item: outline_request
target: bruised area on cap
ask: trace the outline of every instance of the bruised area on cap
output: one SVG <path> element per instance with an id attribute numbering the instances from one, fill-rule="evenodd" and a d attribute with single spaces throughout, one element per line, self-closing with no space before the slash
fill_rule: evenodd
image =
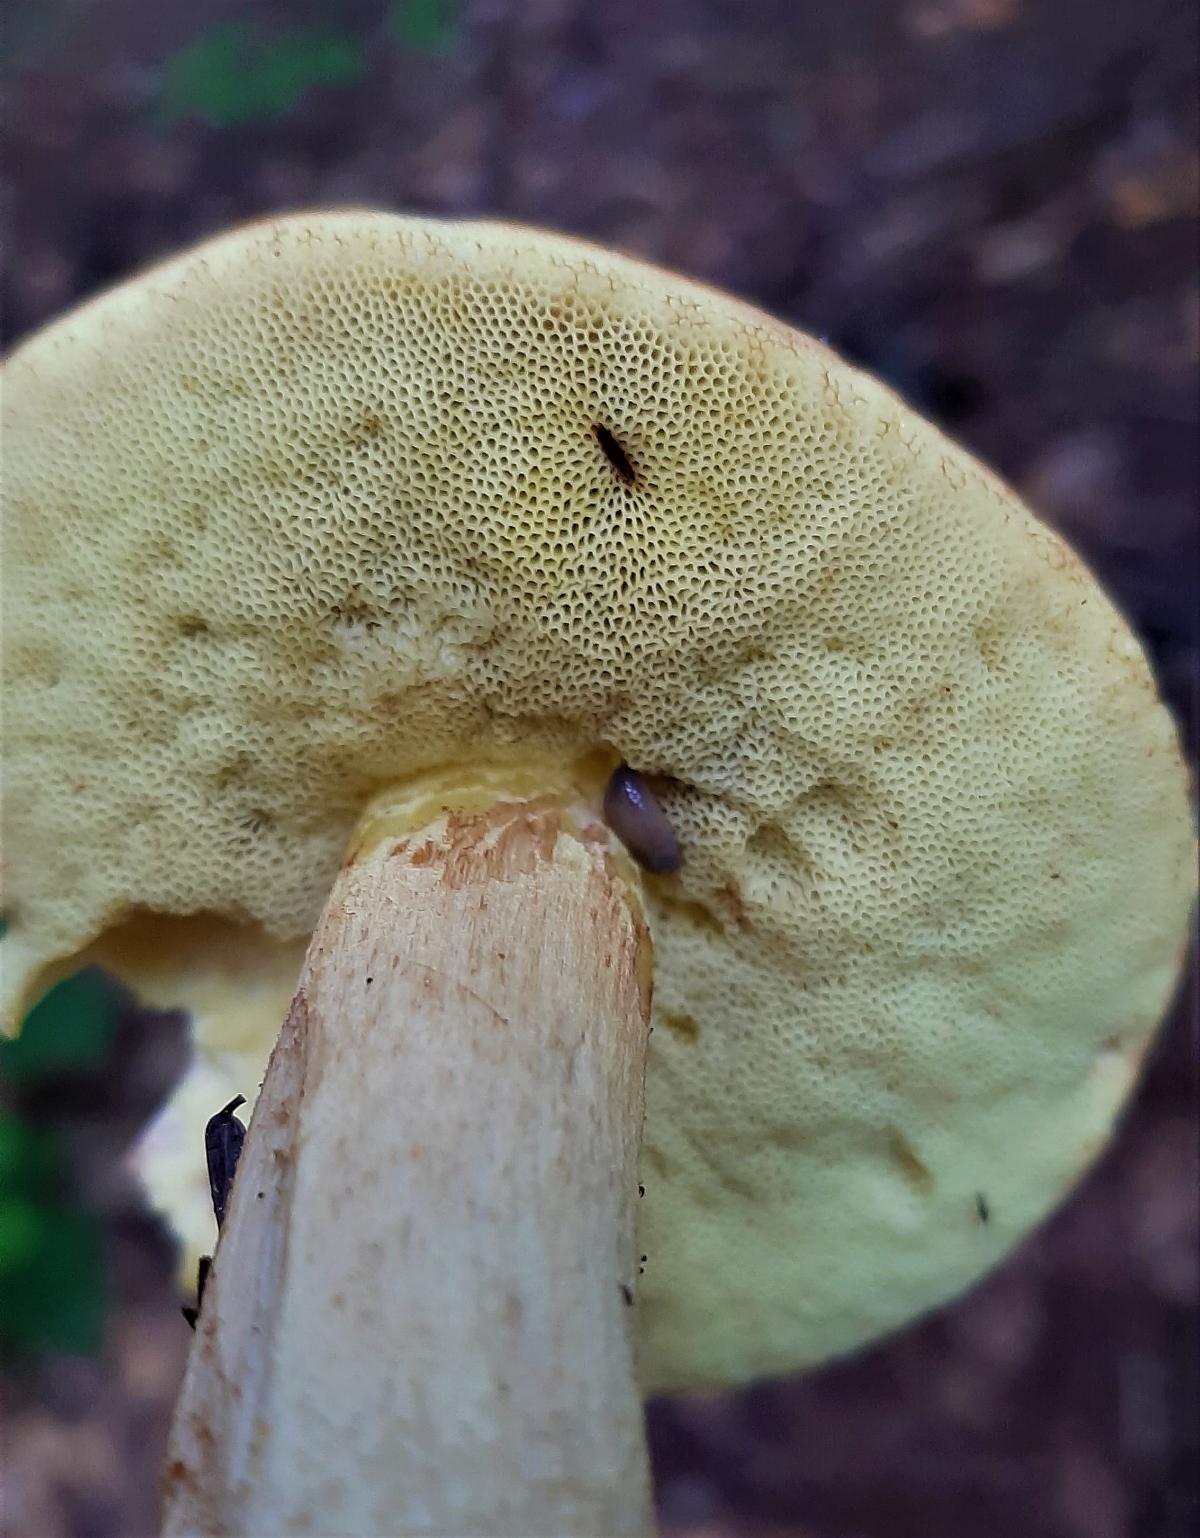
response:
<path id="1" fill-rule="evenodd" d="M 361 809 L 383 787 L 472 765 L 579 764 L 596 806 L 618 761 L 650 776 L 684 855 L 678 874 L 643 878 L 656 953 L 641 1224 L 641 1371 L 647 1389 L 726 1381 L 791 1368 L 846 1349 L 951 1295 L 988 1268 L 1067 1187 L 1102 1144 L 1173 984 L 1193 885 L 1191 830 L 1179 747 L 1137 641 L 1075 556 L 992 477 L 886 391 L 815 343 L 724 295 L 580 242 L 511 227 L 344 213 L 297 216 L 236 231 L 103 296 L 21 347 L 5 368 L 4 840 L 10 930 L 2 945 L 10 1017 L 48 975 L 128 914 L 212 914 L 297 945 L 310 932 Z M 224 1010 L 198 1010 L 200 1058 Z M 262 1057 L 280 1022 L 261 1011 Z"/>

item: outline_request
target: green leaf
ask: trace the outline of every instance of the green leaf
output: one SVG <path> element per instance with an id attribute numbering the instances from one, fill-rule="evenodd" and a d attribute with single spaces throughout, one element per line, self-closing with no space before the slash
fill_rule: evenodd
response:
<path id="1" fill-rule="evenodd" d="M 365 67 L 365 57 L 361 46 L 351 40 L 328 37 L 304 41 L 298 38 L 291 48 L 282 48 L 265 56 L 261 76 L 265 99 L 272 101 L 278 113 L 288 110 L 311 84 L 338 85 L 349 83 L 361 75 Z"/>
<path id="2" fill-rule="evenodd" d="M 52 1352 L 95 1356 L 102 1346 L 107 1294 L 102 1231 L 98 1220 L 90 1214 L 62 1207 L 42 1209 L 40 1240 L 23 1265 L 11 1271 L 0 1271 L 0 1346 L 6 1354 Z"/>
<path id="3" fill-rule="evenodd" d="M 49 1129 L 33 1127 L 13 1116 L 0 1112 L 0 1200 L 15 1196 L 37 1200 L 53 1200 L 60 1190 L 65 1166 L 65 1157 L 59 1136 Z"/>
<path id="4" fill-rule="evenodd" d="M 454 0 L 390 0 L 387 24 L 391 35 L 404 46 L 431 52 L 449 52 L 457 42 L 457 31 Z"/>
<path id="5" fill-rule="evenodd" d="M 66 1165 L 61 1140 L 52 1130 L 27 1124 L 10 1115 L 0 1114 L 0 1357 L 49 1351 L 92 1354 L 100 1349 L 107 1298 L 104 1270 L 102 1229 L 98 1217 L 63 1203 L 61 1195 Z"/>
<path id="6" fill-rule="evenodd" d="M 46 1212 L 31 1201 L 18 1197 L 0 1200 L 0 1278 L 29 1265 L 43 1239 L 46 1220 Z"/>
<path id="7" fill-rule="evenodd" d="M 117 1006 L 111 990 L 98 971 L 88 968 L 76 973 L 59 983 L 27 1014 L 17 1039 L 0 1041 L 0 1072 L 15 1080 L 28 1080 L 60 1073 L 94 1068 L 106 1061 L 117 1020 Z"/>
<path id="8" fill-rule="evenodd" d="M 0 1113 L 0 1191 L 20 1180 L 26 1164 L 30 1134 L 28 1129 L 13 1117 Z"/>
<path id="9" fill-rule="evenodd" d="M 308 28 L 294 28 L 269 41 L 257 27 L 247 23 L 227 23 L 214 28 L 165 62 L 160 112 L 167 121 L 198 115 L 221 127 L 277 118 L 288 112 L 311 85 L 344 85 L 360 78 L 366 67 L 366 46 L 351 36 Z"/>

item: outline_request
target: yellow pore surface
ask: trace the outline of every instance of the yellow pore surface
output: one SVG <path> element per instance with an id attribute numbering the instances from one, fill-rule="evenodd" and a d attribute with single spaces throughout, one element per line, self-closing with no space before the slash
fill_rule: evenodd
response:
<path id="1" fill-rule="evenodd" d="M 1075 556 L 990 475 L 887 392 L 806 337 L 684 279 L 579 243 L 518 228 L 337 212 L 256 224 L 172 261 L 51 326 L 15 354 L 5 374 L 4 798 L 9 1009 L 128 909 L 244 919 L 246 936 L 298 942 L 311 930 L 360 810 L 381 787 L 476 758 L 498 765 L 599 754 L 656 775 L 686 856 L 678 877 L 645 879 L 657 959 L 640 1226 L 641 1367 L 648 1391 L 789 1369 L 851 1347 L 962 1289 L 1047 1210 L 1101 1146 L 1172 987 L 1192 888 L 1191 833 L 1178 745 L 1137 642 Z M 222 1010 L 200 1010 L 198 1053 L 220 1057 Z M 192 1112 L 195 1162 L 220 1092 Z M 265 1058 L 277 1012 L 238 1041 Z"/>

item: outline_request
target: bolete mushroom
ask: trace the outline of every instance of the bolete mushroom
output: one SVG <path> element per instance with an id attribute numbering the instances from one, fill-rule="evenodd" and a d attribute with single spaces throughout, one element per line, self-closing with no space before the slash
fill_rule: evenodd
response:
<path id="1" fill-rule="evenodd" d="M 508 226 L 321 211 L 248 226 L 152 270 L 51 325 L 15 352 L 5 376 L 5 995 L 10 1021 L 63 968 L 99 956 L 154 1000 L 191 1004 L 198 1020 L 188 1154 L 201 1181 L 203 1121 L 253 1077 L 287 1014 L 253 1118 L 185 1381 L 169 1469 L 168 1532 L 636 1533 L 650 1520 L 639 1394 L 782 1372 L 846 1350 L 949 1298 L 984 1272 L 1066 1192 L 1106 1139 L 1174 984 L 1193 888 L 1192 835 L 1179 745 L 1138 642 L 1078 558 L 993 475 L 827 348 L 719 292 L 574 240 Z"/>

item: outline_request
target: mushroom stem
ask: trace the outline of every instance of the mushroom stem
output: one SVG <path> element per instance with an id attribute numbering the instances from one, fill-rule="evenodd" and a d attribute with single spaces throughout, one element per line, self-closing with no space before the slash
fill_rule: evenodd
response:
<path id="1" fill-rule="evenodd" d="M 399 837 L 386 817 L 364 829 L 327 902 L 253 1115 L 173 1425 L 164 1533 L 634 1535 L 652 1529 L 642 1406 L 634 1372 L 637 1170 L 649 1021 L 650 943 L 631 868 L 601 827 L 549 802 L 506 802 L 479 813 L 454 813 Z"/>

